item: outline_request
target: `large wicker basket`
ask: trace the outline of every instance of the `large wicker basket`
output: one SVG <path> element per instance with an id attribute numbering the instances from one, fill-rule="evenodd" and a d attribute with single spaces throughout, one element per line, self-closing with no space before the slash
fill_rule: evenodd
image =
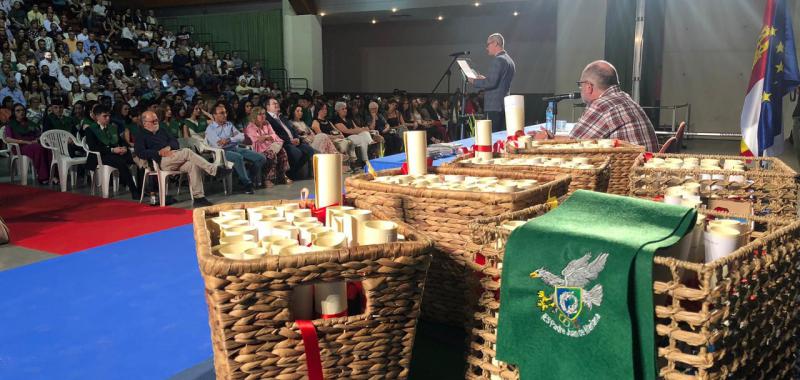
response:
<path id="1" fill-rule="evenodd" d="M 360 208 L 369 209 L 395 219 L 405 221 L 434 240 L 436 248 L 428 275 L 422 311 L 423 318 L 458 326 L 468 326 L 476 296 L 478 278 L 471 266 L 480 267 L 481 263 L 476 263 L 473 249 L 469 248 L 471 240 L 467 224 L 475 218 L 493 216 L 543 203 L 551 196 L 558 197 L 567 193 L 571 178 L 567 175 L 535 175 L 527 173 L 494 173 L 489 170 L 441 167 L 432 169 L 431 174 L 457 174 L 474 176 L 537 180 L 542 184 L 526 190 L 514 193 L 493 193 L 424 189 L 374 182 L 370 173 L 349 177 L 345 182 L 347 201 Z M 378 176 L 399 175 L 399 170 L 378 171 Z"/>
<path id="2" fill-rule="evenodd" d="M 532 165 L 512 165 L 478 164 L 464 161 L 473 157 L 473 153 L 459 158 L 450 163 L 443 165 L 443 168 L 455 167 L 462 168 L 487 169 L 496 172 L 530 172 L 534 174 L 547 175 L 569 174 L 572 178 L 569 189 L 569 194 L 579 189 L 603 192 L 607 192 L 610 175 L 610 158 L 606 157 L 589 157 L 590 163 L 596 167 L 591 169 L 564 168 L 556 166 Z M 530 155 L 514 154 L 504 154 L 495 153 L 493 158 L 510 158 L 508 159 L 531 157 Z"/>
<path id="3" fill-rule="evenodd" d="M 239 261 L 213 255 L 210 248 L 219 238 L 211 234 L 206 220 L 224 210 L 280 204 L 284 201 L 272 201 L 220 205 L 194 210 L 194 222 L 198 261 L 205 286 L 217 379 L 302 379 L 308 375 L 304 343 L 300 331 L 289 310 L 291 288 L 304 284 L 344 281 L 361 281 L 367 298 L 366 312 L 360 315 L 311 321 L 317 331 L 322 371 L 325 378 L 376 379 L 407 378 L 426 271 L 429 264 L 432 241 L 400 222 L 399 232 L 405 236 L 406 241 L 292 256 L 268 256 L 257 260 Z"/>
<path id="4" fill-rule="evenodd" d="M 714 195 L 721 198 L 740 197 L 752 200 L 755 213 L 760 215 L 767 214 L 789 218 L 797 218 L 798 186 L 798 174 L 779 159 L 767 157 L 759 158 L 747 157 L 749 169 L 742 172 L 723 170 L 650 168 L 643 167 L 649 156 L 642 155 L 635 160 L 630 176 L 630 195 L 645 198 L 652 198 L 663 196 L 667 187 L 679 185 L 688 182 L 699 182 L 702 186 L 700 195 L 706 197 Z M 652 157 L 665 158 L 732 159 L 741 160 L 746 158 L 737 156 L 693 155 L 686 154 L 653 154 Z M 733 175 L 742 175 L 748 183 L 730 182 L 729 178 Z M 725 179 L 702 179 L 703 174 L 720 176 Z"/>
<path id="5" fill-rule="evenodd" d="M 556 149 L 546 148 L 546 145 L 577 143 L 581 140 L 549 140 L 547 141 L 536 141 L 537 145 L 522 149 L 512 147 L 508 150 L 513 154 L 519 154 L 543 156 L 550 156 L 573 157 L 579 156 L 583 157 L 610 158 L 610 163 L 611 169 L 608 187 L 608 193 L 623 195 L 628 195 L 630 170 L 633 165 L 635 160 L 641 153 L 645 151 L 644 147 L 632 144 L 624 141 L 616 140 L 614 148 L 563 148 Z"/>
<path id="6" fill-rule="evenodd" d="M 792 367 L 798 355 L 797 333 L 800 325 L 797 298 L 800 294 L 800 270 L 797 252 L 800 247 L 800 222 L 786 219 L 736 215 L 705 210 L 700 211 L 705 214 L 716 217 L 736 217 L 754 221 L 758 231 L 752 234 L 750 243 L 728 256 L 710 263 L 693 263 L 660 256 L 654 257 L 654 300 L 668 300 L 655 306 L 659 377 L 678 380 L 701 379 L 792 379 Z M 467 379 L 519 379 L 516 368 L 495 360 L 497 317 L 500 306 L 498 297 L 500 287 L 498 263 L 502 263 L 504 250 L 493 248 L 504 243 L 511 232 L 498 226 L 504 221 L 534 218 L 549 211 L 549 205 L 542 205 L 490 218 L 480 218 L 470 225 L 476 244 L 481 245 L 488 264 L 481 282 L 484 292 L 481 296 L 468 357 Z"/>

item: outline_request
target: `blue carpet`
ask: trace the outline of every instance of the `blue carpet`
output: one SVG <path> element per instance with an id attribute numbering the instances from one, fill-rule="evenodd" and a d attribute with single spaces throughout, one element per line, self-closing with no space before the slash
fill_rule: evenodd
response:
<path id="1" fill-rule="evenodd" d="M 203 285 L 197 265 L 191 224 L 99 247 L 62 257 L 0 273 L 0 379 L 165 379 L 206 360 L 212 355 Z"/>

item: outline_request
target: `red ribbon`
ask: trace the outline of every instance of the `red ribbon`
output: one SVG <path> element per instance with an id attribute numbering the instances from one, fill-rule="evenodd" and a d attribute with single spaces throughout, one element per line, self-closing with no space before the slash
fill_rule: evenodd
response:
<path id="1" fill-rule="evenodd" d="M 314 203 L 311 203 L 309 209 L 311 210 L 312 216 L 316 217 L 324 226 L 326 222 L 326 209 L 329 207 L 339 206 L 338 202 L 324 207 L 321 207 L 317 208 Z"/>
<path id="2" fill-rule="evenodd" d="M 490 145 L 473 145 L 471 149 L 475 152 L 492 152 L 492 146 Z"/>
<path id="3" fill-rule="evenodd" d="M 404 162 L 401 166 L 400 170 L 400 174 L 405 175 L 409 174 L 408 173 L 408 163 L 406 162 Z M 427 159 L 427 167 L 430 168 L 433 166 L 433 159 L 429 157 Z"/>
<path id="4" fill-rule="evenodd" d="M 322 372 L 320 351 L 318 342 L 318 338 L 315 327 L 311 321 L 305 320 L 297 320 L 295 321 L 300 330 L 305 349 L 309 380 L 324 380 Z"/>
<path id="5" fill-rule="evenodd" d="M 335 318 L 344 317 L 348 315 L 348 311 L 346 309 L 336 314 L 321 314 L 321 318 L 324 319 L 328 319 Z"/>

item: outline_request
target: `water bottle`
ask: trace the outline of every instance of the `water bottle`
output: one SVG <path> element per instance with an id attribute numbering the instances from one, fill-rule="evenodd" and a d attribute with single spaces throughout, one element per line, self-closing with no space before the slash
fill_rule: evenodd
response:
<path id="1" fill-rule="evenodd" d="M 548 102 L 548 106 L 546 110 L 546 122 L 545 124 L 546 130 L 554 134 L 555 132 L 554 108 L 554 103 L 552 102 Z"/>

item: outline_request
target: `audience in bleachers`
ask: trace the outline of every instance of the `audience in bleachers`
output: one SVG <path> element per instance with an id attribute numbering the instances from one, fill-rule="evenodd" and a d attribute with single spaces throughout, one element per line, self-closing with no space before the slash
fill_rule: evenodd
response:
<path id="1" fill-rule="evenodd" d="M 343 95 L 331 98 L 311 89 L 300 95 L 278 87 L 280 78 L 270 78 L 260 61 L 249 62 L 237 51 L 215 51 L 210 44 L 194 39 L 189 26 L 179 26 L 176 31 L 159 24 L 153 10 L 119 9 L 102 0 L 70 0 L 62 2 L 0 1 L 0 123 L 6 127 L 4 139 L 21 144 L 21 153 L 31 158 L 39 183 L 50 183 L 51 152 L 38 144 L 38 137 L 44 130 L 59 129 L 77 136 L 70 146 L 70 156 L 85 156 L 87 150 L 99 152 L 104 164 L 118 168 L 121 180 L 136 197 L 144 168 L 165 158 L 170 168 L 188 171 L 196 206 L 208 204 L 202 187 L 203 173 L 217 175 L 216 167 L 203 157 L 209 147 L 223 149 L 226 160 L 232 163 L 242 191 L 252 193 L 255 187 L 289 183 L 308 176 L 311 156 L 316 153 L 340 153 L 353 171 L 362 171 L 365 161 L 381 154 L 394 154 L 403 151 L 402 133 L 407 130 L 427 130 L 430 143 L 449 141 L 451 100 L 409 96 L 399 90 L 387 98 Z M 471 96 L 466 103 L 467 112 L 480 113 L 479 97 Z M 154 180 L 144 190 L 151 195 L 151 204 L 156 204 Z M 83 172 L 93 170 L 97 160 L 92 153 Z"/>

